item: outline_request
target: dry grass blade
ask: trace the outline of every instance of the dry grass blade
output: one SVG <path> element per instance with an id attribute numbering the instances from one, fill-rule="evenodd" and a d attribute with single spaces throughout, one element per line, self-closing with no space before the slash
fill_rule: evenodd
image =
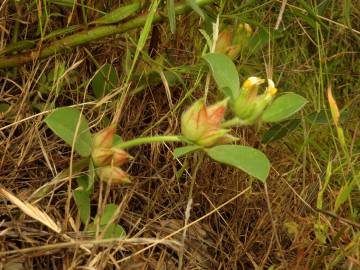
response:
<path id="1" fill-rule="evenodd" d="M 4 197 L 10 201 L 18 207 L 27 215 L 35 219 L 40 222 L 54 231 L 58 233 L 60 233 L 61 230 L 59 226 L 44 212 L 35 206 L 29 203 L 25 202 L 22 201 L 15 196 L 13 195 L 9 192 L 2 188 L 0 188 L 0 191 Z"/>
<path id="2" fill-rule="evenodd" d="M 338 127 L 339 125 L 340 113 L 336 102 L 332 94 L 332 90 L 330 85 L 329 84 L 327 91 L 327 96 L 331 111 L 331 112 L 335 126 Z"/>

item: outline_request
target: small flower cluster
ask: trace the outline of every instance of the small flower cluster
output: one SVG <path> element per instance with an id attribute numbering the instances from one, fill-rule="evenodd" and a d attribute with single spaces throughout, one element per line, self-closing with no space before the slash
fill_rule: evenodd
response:
<path id="1" fill-rule="evenodd" d="M 96 172 L 101 181 L 114 183 L 118 184 L 127 183 L 131 182 L 127 174 L 119 167 L 128 161 L 130 156 L 127 152 L 122 149 L 113 146 L 113 142 L 116 129 L 112 127 L 108 127 L 100 131 L 94 136 L 93 143 L 93 149 L 91 154 L 93 162 L 96 167 Z"/>
<path id="2" fill-rule="evenodd" d="M 229 143 L 238 139 L 228 134 L 230 130 L 222 128 L 224 117 L 228 102 L 228 98 L 215 104 L 207 107 L 202 99 L 197 101 L 186 111 L 182 114 L 181 121 L 181 130 L 182 134 L 186 139 L 195 144 L 204 147 L 211 147 L 215 145 Z M 231 108 L 236 117 L 234 123 L 236 124 L 240 123 L 249 125 L 254 123 L 261 115 L 267 106 L 272 100 L 277 91 L 272 80 L 268 78 L 268 86 L 262 95 L 257 95 L 257 89 L 265 80 L 255 77 L 249 77 L 243 84 L 239 96 L 231 104 Z"/>
<path id="3" fill-rule="evenodd" d="M 277 88 L 275 87 L 274 82 L 270 79 L 268 79 L 268 86 L 263 94 L 258 95 L 257 91 L 259 86 L 266 81 L 262 79 L 257 77 L 249 77 L 243 84 L 240 91 L 240 94 L 232 105 L 232 109 L 234 113 L 237 117 L 243 121 L 248 124 L 252 124 L 260 117 L 264 110 L 271 101 L 277 92 Z"/>

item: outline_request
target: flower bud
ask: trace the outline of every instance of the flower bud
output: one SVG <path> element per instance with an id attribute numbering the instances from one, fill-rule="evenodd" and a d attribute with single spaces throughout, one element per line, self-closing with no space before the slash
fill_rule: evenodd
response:
<path id="1" fill-rule="evenodd" d="M 99 147 L 101 148 L 96 148 L 92 151 L 91 156 L 95 166 L 100 167 L 108 165 L 110 165 L 113 158 L 113 151 L 109 148 Z"/>
<path id="2" fill-rule="evenodd" d="M 191 141 L 195 141 L 199 140 L 204 133 L 205 133 L 208 128 L 207 119 L 208 118 L 205 106 L 203 100 L 198 100 L 186 111 L 182 114 L 181 119 L 181 129 L 182 133 L 185 137 Z"/>
<path id="3" fill-rule="evenodd" d="M 224 119 L 225 112 L 227 108 L 228 101 L 229 99 L 227 98 L 210 106 L 206 108 L 205 108 L 207 112 L 208 118 L 208 124 L 209 124 L 211 128 L 219 128 L 221 124 L 221 123 Z"/>
<path id="4" fill-rule="evenodd" d="M 131 183 L 131 182 L 127 174 L 121 169 L 117 167 L 113 166 L 108 166 L 104 167 L 98 167 L 96 171 L 98 176 L 100 180 L 101 181 L 109 183 L 120 184 Z"/>
<path id="5" fill-rule="evenodd" d="M 229 28 L 219 33 L 219 35 L 216 44 L 215 51 L 219 53 L 227 54 L 228 49 L 231 45 L 232 34 L 232 30 Z"/>
<path id="6" fill-rule="evenodd" d="M 114 147 L 112 147 L 111 150 L 113 154 L 112 157 L 112 161 L 114 166 L 120 166 L 127 162 L 129 160 L 130 156 L 127 152 L 122 149 Z"/>
<path id="7" fill-rule="evenodd" d="M 197 144 L 207 147 L 210 147 L 216 144 L 223 144 L 230 143 L 239 139 L 228 134 L 227 133 L 231 130 L 225 129 L 217 129 L 219 130 L 210 131 L 203 136 L 202 138 L 197 141 Z"/>
<path id="8" fill-rule="evenodd" d="M 100 147 L 108 148 L 112 147 L 114 134 L 115 134 L 116 130 L 114 127 L 108 127 L 103 129 L 94 135 L 93 142 L 93 147 L 94 149 Z"/>
<path id="9" fill-rule="evenodd" d="M 241 49 L 247 46 L 253 32 L 249 24 L 240 24 L 236 27 L 232 26 L 227 26 L 226 29 L 219 33 L 215 49 L 216 52 L 225 54 L 229 56 L 230 58 L 235 59 L 239 56 Z"/>
<path id="10" fill-rule="evenodd" d="M 202 99 L 194 103 L 188 110 L 184 112 L 181 118 L 181 130 L 184 137 L 196 144 L 207 147 L 213 146 L 223 139 L 230 130 L 221 129 L 221 123 L 223 120 L 225 112 L 227 106 L 228 98 L 222 101 L 208 107 L 206 107 Z"/>

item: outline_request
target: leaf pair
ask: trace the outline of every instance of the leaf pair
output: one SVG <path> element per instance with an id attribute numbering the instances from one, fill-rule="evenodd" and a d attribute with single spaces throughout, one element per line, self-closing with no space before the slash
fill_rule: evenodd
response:
<path id="1" fill-rule="evenodd" d="M 214 79 L 218 86 L 219 90 L 233 101 L 240 95 L 240 86 L 239 75 L 235 65 L 230 58 L 223 54 L 212 53 L 204 56 L 203 57 L 211 68 Z M 275 99 L 265 110 L 260 119 L 265 122 L 279 122 L 288 118 L 300 110 L 308 101 L 303 97 L 294 93 L 286 93 Z"/>

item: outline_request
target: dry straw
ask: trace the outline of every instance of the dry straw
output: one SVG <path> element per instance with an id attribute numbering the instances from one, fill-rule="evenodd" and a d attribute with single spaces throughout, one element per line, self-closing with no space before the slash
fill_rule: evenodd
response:
<path id="1" fill-rule="evenodd" d="M 58 233 L 60 233 L 61 229 L 60 228 L 46 213 L 35 206 L 27 202 L 24 202 L 19 199 L 15 196 L 9 192 L 2 188 L 0 188 L 0 193 L 7 199 L 12 203 L 18 207 L 27 215 L 35 219 L 40 222 L 54 231 Z"/>

